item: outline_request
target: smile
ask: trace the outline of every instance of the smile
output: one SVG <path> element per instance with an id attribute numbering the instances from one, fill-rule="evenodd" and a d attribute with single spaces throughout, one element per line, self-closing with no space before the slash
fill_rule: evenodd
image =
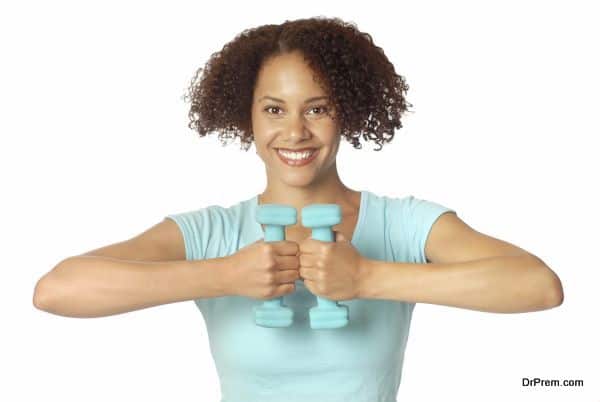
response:
<path id="1" fill-rule="evenodd" d="M 308 151 L 297 152 L 285 151 L 279 149 L 275 149 L 281 161 L 289 166 L 293 166 L 297 167 L 306 165 L 313 161 L 319 153 L 319 149 L 315 149 Z"/>

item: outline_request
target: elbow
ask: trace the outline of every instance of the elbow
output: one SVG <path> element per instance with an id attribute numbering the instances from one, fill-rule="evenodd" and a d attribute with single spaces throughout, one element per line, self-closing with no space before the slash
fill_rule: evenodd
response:
<path id="1" fill-rule="evenodd" d="M 546 284 L 544 286 L 541 290 L 544 296 L 544 307 L 548 309 L 560 306 L 564 300 L 564 295 L 563 290 L 562 283 L 560 279 L 548 266 L 544 266 L 544 280 L 541 282 Z"/>
<path id="2" fill-rule="evenodd" d="M 542 310 L 554 308 L 559 306 L 563 303 L 564 297 L 562 284 L 560 279 L 556 273 L 538 257 L 533 255 L 528 256 L 533 259 L 532 270 L 533 275 L 531 284 L 534 285 L 536 297 L 538 301 L 536 310 Z"/>
<path id="3" fill-rule="evenodd" d="M 60 280 L 57 278 L 59 265 L 43 276 L 39 279 L 35 286 L 33 294 L 33 300 L 32 300 L 34 307 L 42 311 L 51 312 L 51 307 L 52 301 L 57 299 L 57 295 L 60 293 L 59 286 Z"/>
<path id="4" fill-rule="evenodd" d="M 546 308 L 548 309 L 560 306 L 564 300 L 564 295 L 561 282 L 559 278 L 555 277 L 551 282 L 550 286 L 547 286 L 545 291 L 546 295 Z"/>
<path id="5" fill-rule="evenodd" d="M 48 284 L 49 280 L 43 276 L 37 283 L 34 290 L 33 299 L 33 305 L 38 309 L 44 311 L 49 311 L 49 300 L 51 296 L 52 291 L 52 287 Z"/>

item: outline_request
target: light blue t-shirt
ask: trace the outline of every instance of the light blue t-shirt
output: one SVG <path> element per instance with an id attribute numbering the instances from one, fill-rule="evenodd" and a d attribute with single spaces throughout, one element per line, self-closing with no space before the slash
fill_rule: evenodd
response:
<path id="1" fill-rule="evenodd" d="M 345 327 L 334 329 L 310 329 L 309 309 L 317 305 L 316 298 L 306 287 L 303 281 L 297 279 L 295 293 L 284 296 L 284 304 L 294 310 L 294 323 L 288 328 L 265 328 L 255 324 L 253 307 L 262 304 L 262 300 L 241 296 L 229 296 L 196 299 L 195 303 L 203 315 L 208 333 L 210 348 L 220 379 L 222 402 L 304 402 L 308 401 L 331 402 L 395 402 L 401 379 L 403 360 L 414 303 L 376 299 L 356 299 L 339 301 L 349 307 L 349 324 Z M 359 214 L 351 242 L 362 255 L 370 259 L 410 263 L 426 263 L 425 243 L 432 225 L 442 213 L 455 211 L 439 204 L 409 195 L 402 198 L 379 196 L 368 191 L 362 191 Z M 227 208 L 213 205 L 196 210 L 166 216 L 176 222 L 183 234 L 187 260 L 207 259 L 226 256 L 264 237 L 262 228 L 255 217 L 259 199 L 255 196 Z"/>

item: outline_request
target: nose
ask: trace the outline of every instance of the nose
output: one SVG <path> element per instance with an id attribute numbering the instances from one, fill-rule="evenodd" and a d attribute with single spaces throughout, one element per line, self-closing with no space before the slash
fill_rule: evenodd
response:
<path id="1" fill-rule="evenodd" d="M 311 133 L 306 126 L 303 117 L 295 117 L 297 118 L 292 118 L 287 129 L 287 134 L 286 138 L 288 143 L 294 143 L 310 138 Z"/>

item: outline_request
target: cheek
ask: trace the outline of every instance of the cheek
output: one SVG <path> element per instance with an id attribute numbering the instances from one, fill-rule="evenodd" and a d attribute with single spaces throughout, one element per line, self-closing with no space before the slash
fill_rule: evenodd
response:
<path id="1" fill-rule="evenodd" d="M 270 146 L 270 139 L 264 133 L 259 131 L 259 134 L 254 133 L 254 144 L 256 149 L 256 153 L 265 161 L 267 161 L 273 157 L 269 154 L 274 150 Z"/>
<path id="2" fill-rule="evenodd" d="M 277 130 L 273 130 L 273 128 L 268 124 L 261 124 L 260 118 L 253 121 L 253 133 L 255 146 L 259 154 L 263 155 L 273 150 L 274 149 L 270 148 L 273 144 L 277 136 Z"/>

